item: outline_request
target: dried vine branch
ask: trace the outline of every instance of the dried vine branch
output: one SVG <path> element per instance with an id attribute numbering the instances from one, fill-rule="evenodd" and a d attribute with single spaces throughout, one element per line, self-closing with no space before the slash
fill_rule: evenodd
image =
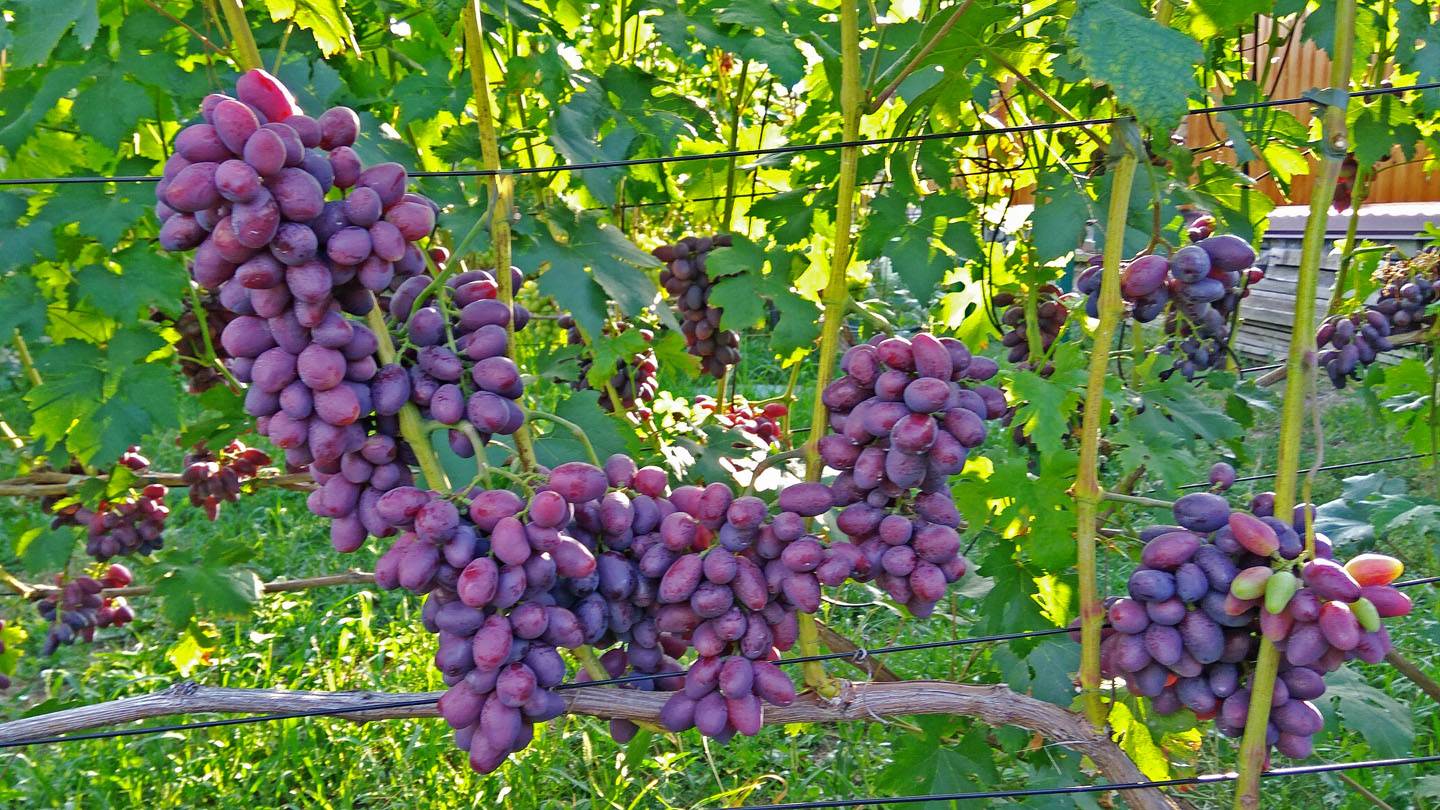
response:
<path id="1" fill-rule="evenodd" d="M 1092 730 L 1085 719 L 1058 706 L 1013 692 L 1002 685 L 966 685 L 935 681 L 911 681 L 869 684 L 842 682 L 839 697 L 829 700 L 806 694 L 787 708 L 765 707 L 765 724 L 865 721 L 920 714 L 949 714 L 973 717 L 991 725 L 1008 725 L 1024 728 L 1088 757 L 1110 782 L 1144 782 L 1145 778 L 1120 748 L 1103 733 Z M 0 743 L 11 743 L 152 718 L 206 712 L 236 713 L 341 712 L 338 716 L 356 722 L 437 716 L 433 704 L 357 711 L 360 706 L 439 697 L 441 693 L 322 692 L 210 687 L 186 682 L 160 692 L 64 710 L 0 724 Z M 563 692 L 571 714 L 655 723 L 667 694 L 596 686 Z M 1136 810 L 1173 810 L 1177 805 L 1157 789 L 1124 791 L 1123 798 Z"/>

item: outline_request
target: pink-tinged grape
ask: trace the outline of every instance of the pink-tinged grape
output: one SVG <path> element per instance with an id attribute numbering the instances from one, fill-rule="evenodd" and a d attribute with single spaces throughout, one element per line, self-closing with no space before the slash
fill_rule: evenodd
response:
<path id="1" fill-rule="evenodd" d="M 1248 568 L 1240 572 L 1231 583 L 1230 594 L 1240 600 L 1256 600 L 1263 597 L 1267 583 L 1274 572 L 1267 566 L 1260 565 Z"/>
<path id="2" fill-rule="evenodd" d="M 388 222 L 381 221 L 373 224 L 369 227 L 369 234 L 375 255 L 389 262 L 397 262 L 404 258 L 408 245 L 400 231 Z"/>
<path id="3" fill-rule="evenodd" d="M 285 166 L 286 154 L 285 144 L 280 135 L 270 129 L 258 129 L 246 142 L 243 151 L 243 160 L 261 176 L 268 177 L 275 175 Z"/>
<path id="4" fill-rule="evenodd" d="M 1109 607 L 1108 618 L 1111 625 L 1117 632 L 1127 634 L 1134 634 L 1142 632 L 1149 625 L 1149 620 L 1143 604 L 1133 599 L 1123 598 L 1117 600 Z"/>
<path id="5" fill-rule="evenodd" d="M 331 425 L 344 426 L 356 422 L 362 414 L 359 399 L 353 390 L 344 385 L 326 390 L 316 391 L 313 396 L 315 415 Z"/>
<path id="6" fill-rule="evenodd" d="M 1175 595 L 1175 578 L 1167 572 L 1150 569 L 1137 569 L 1130 577 L 1128 583 L 1128 590 L 1131 597 L 1142 602 L 1157 602 L 1170 598 Z"/>
<path id="7" fill-rule="evenodd" d="M 727 715 L 730 724 L 737 733 L 748 736 L 753 736 L 758 734 L 763 724 L 763 709 L 759 698 L 751 693 L 737 698 L 726 698 Z"/>
<path id="8" fill-rule="evenodd" d="M 318 247 L 318 242 L 314 231 L 306 225 L 292 222 L 284 222 L 278 228 L 274 238 L 269 247 L 271 254 L 283 264 L 291 266 L 298 265 L 315 258 Z"/>
<path id="9" fill-rule="evenodd" d="M 417 241 L 426 237 L 435 229 L 435 212 L 427 205 L 410 202 L 400 202 L 388 209 L 384 214 L 385 221 L 395 227 L 405 240 Z"/>
<path id="10" fill-rule="evenodd" d="M 255 114 L 247 105 L 238 101 L 226 99 L 216 104 L 210 116 L 217 136 L 230 152 L 240 154 L 249 138 L 259 129 L 260 123 Z"/>
<path id="11" fill-rule="evenodd" d="M 1314 591 L 1316 595 L 1324 599 L 1350 603 L 1362 595 L 1361 587 L 1344 568 L 1330 560 L 1318 559 L 1306 563 L 1302 570 L 1302 579 L 1307 587 Z"/>
<path id="12" fill-rule="evenodd" d="M 220 164 L 212 161 L 194 162 L 182 169 L 168 184 L 165 190 L 164 202 L 176 211 L 192 213 L 212 208 L 220 204 L 222 199 L 215 185 L 215 176 Z"/>
<path id="13" fill-rule="evenodd" d="M 296 366 L 300 379 L 314 391 L 323 391 L 339 386 L 344 379 L 346 364 L 345 358 L 339 351 L 314 344 L 302 351 L 298 357 Z"/>
<path id="14" fill-rule="evenodd" d="M 330 237 L 326 244 L 326 252 L 331 261 L 343 265 L 357 265 L 369 257 L 372 250 L 370 235 L 366 229 L 352 226 L 344 228 Z"/>
<path id="15" fill-rule="evenodd" d="M 807 517 L 819 515 L 833 507 L 833 500 L 829 488 L 822 483 L 802 483 L 786 487 L 780 492 L 778 503 L 780 509 Z"/>
<path id="16" fill-rule="evenodd" d="M 1170 263 L 1162 256 L 1151 254 L 1136 259 L 1128 264 L 1123 273 L 1121 281 L 1121 292 L 1125 297 L 1133 299 L 1150 295 L 1158 290 L 1164 284 Z"/>
<path id="17" fill-rule="evenodd" d="M 1147 603 L 1146 608 L 1147 615 L 1153 623 L 1173 626 L 1178 625 L 1187 614 L 1186 604 L 1177 596 L 1163 601 Z"/>
<path id="18" fill-rule="evenodd" d="M 569 462 L 556 466 L 550 473 L 549 486 L 571 504 L 597 500 L 605 493 L 607 482 L 603 471 L 592 465 L 581 462 Z"/>
<path id="19" fill-rule="evenodd" d="M 252 200 L 258 195 L 261 188 L 261 180 L 255 170 L 243 161 L 231 159 L 223 162 L 214 170 L 213 181 L 219 195 L 227 201 L 236 202 L 244 202 Z"/>
<path id="20" fill-rule="evenodd" d="M 268 190 L 261 190 L 253 200 L 234 204 L 229 218 L 231 227 L 239 244 L 247 248 L 258 249 L 266 247 L 277 233 L 281 217 L 280 208 Z"/>
<path id="21" fill-rule="evenodd" d="M 299 168 L 286 168 L 267 181 L 267 186 L 285 218 L 297 222 L 307 222 L 319 216 L 325 204 L 324 191 L 315 177 Z"/>
<path id="22" fill-rule="evenodd" d="M 382 163 L 363 169 L 357 181 L 359 186 L 370 188 L 379 195 L 383 206 L 388 207 L 398 202 L 404 194 L 407 178 L 404 168 L 397 163 Z"/>
<path id="23" fill-rule="evenodd" d="M 336 188 L 347 189 L 354 187 L 362 171 L 362 164 L 356 152 L 348 146 L 335 148 L 330 152 L 329 159 L 333 175 L 333 181 Z"/>
<path id="24" fill-rule="evenodd" d="M 359 127 L 359 119 L 355 111 L 349 107 L 337 106 L 327 110 L 318 118 L 319 134 L 318 146 L 329 151 L 339 147 L 352 147 L 358 137 Z"/>
<path id="25" fill-rule="evenodd" d="M 1177 524 L 1189 530 L 1203 534 L 1213 532 L 1226 525 L 1231 513 L 1227 502 L 1222 497 L 1209 493 L 1192 493 L 1178 498 L 1172 510 Z"/>
<path id="26" fill-rule="evenodd" d="M 1390 586 L 1363 586 L 1361 590 L 1361 597 L 1374 605 L 1378 615 L 1382 618 L 1402 617 L 1408 615 L 1412 608 L 1412 601 L 1406 594 Z"/>
<path id="27" fill-rule="evenodd" d="M 325 305 L 330 297 L 332 282 L 330 269 L 324 264 L 314 259 L 289 268 L 285 271 L 285 287 L 296 301 L 296 317 L 303 325 L 307 319 L 317 324 L 328 310 Z M 317 305 L 318 309 L 308 312 L 298 303 Z"/>
<path id="28" fill-rule="evenodd" d="M 296 112 L 284 119 L 284 123 L 293 129 L 306 149 L 313 149 L 320 146 L 321 131 L 318 122 L 310 116 Z"/>
<path id="29" fill-rule="evenodd" d="M 379 195 L 373 189 L 362 187 L 354 190 L 344 201 L 344 212 L 350 223 L 363 228 L 367 228 L 379 220 L 383 212 Z"/>
<path id="30" fill-rule="evenodd" d="M 165 220 L 160 229 L 159 242 L 162 248 L 168 251 L 181 251 L 193 249 L 205 242 L 207 233 L 191 214 L 176 214 Z M 212 289 L 224 280 L 212 284 L 202 285 Z"/>
<path id="31" fill-rule="evenodd" d="M 1334 601 L 1328 601 L 1322 605 L 1317 623 L 1326 641 L 1333 647 L 1346 651 L 1353 650 L 1359 641 L 1362 630 L 1356 617 L 1348 604 Z"/>
<path id="32" fill-rule="evenodd" d="M 1404 570 L 1403 564 L 1395 558 L 1385 555 L 1373 553 L 1363 553 L 1346 562 L 1344 568 L 1360 586 L 1385 586 L 1398 579 Z"/>
<path id="33" fill-rule="evenodd" d="M 1243 512 L 1234 512 L 1229 515 L 1228 524 L 1236 541 L 1247 550 L 1259 556 L 1269 557 L 1279 549 L 1279 539 L 1274 529 L 1261 519 Z"/>
<path id="34" fill-rule="evenodd" d="M 286 87 L 275 77 L 262 69 L 252 69 L 241 75 L 236 84 L 236 95 L 239 100 L 257 109 L 270 121 L 282 121 L 299 111 L 294 98 Z"/>
<path id="35" fill-rule="evenodd" d="M 1144 566 L 1155 569 L 1173 571 L 1192 559 L 1201 544 L 1200 538 L 1191 532 L 1181 531 L 1164 534 L 1149 541 L 1142 550 L 1141 561 Z"/>
<path id="36" fill-rule="evenodd" d="M 232 155 L 211 124 L 192 124 L 178 133 L 173 144 L 177 154 L 191 163 L 208 162 L 217 162 L 229 159 Z"/>
<path id="37" fill-rule="evenodd" d="M 287 385 L 296 378 L 296 356 L 276 347 L 262 352 L 256 359 L 251 372 L 253 384 L 270 393 L 278 393 Z"/>
<path id="38" fill-rule="evenodd" d="M 275 341 L 264 319 L 253 316 L 240 316 L 226 324 L 221 333 L 221 345 L 228 356 L 254 358 L 276 345 Z"/>
<path id="39" fill-rule="evenodd" d="M 303 144 L 293 129 L 282 123 L 269 123 L 262 126 L 263 129 L 270 131 L 278 136 L 285 150 L 284 166 L 298 168 L 303 161 L 305 152 Z"/>
<path id="40" fill-rule="evenodd" d="M 285 268 L 268 253 L 258 255 L 239 266 L 235 273 L 235 277 L 246 289 L 267 289 L 281 284 L 285 279 Z"/>

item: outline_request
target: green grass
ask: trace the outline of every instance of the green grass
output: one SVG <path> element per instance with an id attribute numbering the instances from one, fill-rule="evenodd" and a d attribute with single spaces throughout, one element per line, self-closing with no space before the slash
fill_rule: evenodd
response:
<path id="1" fill-rule="evenodd" d="M 968 721 L 926 726 L 939 743 L 919 743 L 907 720 L 822 726 L 768 727 L 757 737 L 712 746 L 694 734 L 643 736 L 626 748 L 612 742 L 602 721 L 571 716 L 545 726 L 530 747 L 488 778 L 473 774 L 439 719 L 361 724 L 335 718 L 316 718 L 0 751 L 0 807 L 355 807 L 676 808 L 892 794 L 942 757 L 960 772 L 932 788 L 962 785 L 1008 788 L 1068 784 L 1086 778 L 1076 757 L 1057 747 L 1030 747 L 1029 736 Z M 94 644 L 66 648 L 50 660 L 28 656 L 0 714 L 6 717 L 150 692 L 184 680 L 221 686 L 418 691 L 442 686 L 430 663 L 434 641 L 418 624 L 419 599 L 358 587 L 338 587 L 264 597 L 252 615 L 197 624 L 209 654 L 196 659 L 146 598 L 135 599 L 141 620 L 123 631 L 103 630 Z M 268 491 L 225 507 L 220 520 L 210 525 L 191 510 L 177 510 L 171 546 L 188 546 L 218 535 L 245 543 L 255 555 L 250 565 L 262 578 L 307 576 L 374 564 L 374 546 L 347 558 L 331 551 L 322 521 L 306 515 L 301 495 Z M 834 592 L 822 618 L 866 646 L 966 636 L 977 618 L 973 601 L 957 594 L 928 622 L 902 616 L 869 587 L 851 586 Z M 938 677 L 977 683 L 1005 682 L 1028 647 L 984 645 L 901 654 L 884 661 L 904 677 Z M 1337 462 L 1397 454 L 1398 445 L 1349 393 L 1326 398 L 1326 462 Z M 1433 702 L 1387 667 L 1353 665 L 1365 683 L 1400 701 L 1415 726 L 1410 754 L 1440 751 L 1440 716 Z M 1266 782 L 1266 806 L 1363 808 L 1370 805 L 1332 775 Z M 1397 647 L 1430 672 L 1440 671 L 1440 604 L 1426 592 L 1411 619 L 1392 623 Z M 1207 733 L 1199 750 L 1170 749 L 1180 774 L 1233 768 L 1233 745 Z M 1317 760 L 1338 761 L 1379 757 L 1350 723 L 1335 726 L 1318 739 Z M 1423 769 L 1354 773 L 1355 778 L 1399 806 L 1422 806 L 1412 791 Z M 1419 576 L 1440 570 L 1433 551 L 1419 536 L 1381 539 Z M 1247 436 L 1252 471 L 1273 469 L 1274 424 L 1268 417 Z M 1433 493 L 1435 479 L 1412 461 L 1385 470 Z M 1186 794 L 1200 807 L 1228 806 L 1229 787 L 1214 785 Z M 964 755 L 1009 751 L 983 783 Z M 1338 494 L 1343 477 L 1360 471 L 1321 474 L 1314 493 L 1321 502 Z M 1036 673 L 1036 689 L 1064 687 L 1065 672 Z M 1079 798 L 1025 803 L 1037 807 L 1099 806 Z"/>

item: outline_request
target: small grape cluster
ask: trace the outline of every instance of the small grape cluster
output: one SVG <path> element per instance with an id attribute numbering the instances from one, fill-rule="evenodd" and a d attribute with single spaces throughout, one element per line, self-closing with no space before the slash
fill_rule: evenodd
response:
<path id="1" fill-rule="evenodd" d="M 67 581 L 57 575 L 56 580 L 60 592 L 49 595 L 37 602 L 37 609 L 40 615 L 51 624 L 42 649 L 42 655 L 50 656 L 62 645 L 73 644 L 76 640 L 93 641 L 95 630 L 111 626 L 122 627 L 134 620 L 135 614 L 123 597 L 103 597 L 100 592 L 105 588 L 120 588 L 128 586 L 133 580 L 130 571 L 122 565 L 112 564 L 98 580 L 87 576 L 76 577 Z"/>
<path id="2" fill-rule="evenodd" d="M 176 344 L 182 373 L 188 381 L 188 390 L 192 393 L 202 393 L 225 381 L 220 369 L 202 361 L 209 354 L 206 334 L 208 330 L 208 347 L 215 351 L 216 359 L 222 361 L 227 359 L 221 341 L 223 328 L 237 316 L 224 307 L 214 294 L 201 290 L 197 296 L 203 309 L 204 319 L 203 325 L 194 309 L 192 301 L 187 298 L 180 316 L 174 320 L 173 326 L 180 336 Z M 151 319 L 158 322 L 169 322 L 169 317 L 157 312 Z"/>
<path id="3" fill-rule="evenodd" d="M 985 442 L 986 420 L 1001 418 L 1008 408 L 1003 392 L 982 382 L 994 376 L 998 367 L 991 359 L 973 355 L 957 340 L 920 333 L 909 339 L 880 337 L 847 350 L 841 362 L 843 374 L 822 392 L 831 432 L 819 439 L 818 450 L 825 464 L 839 472 L 830 487 L 834 507 L 843 507 L 835 523 L 850 541 L 830 546 L 821 582 L 835 585 L 849 576 L 861 581 L 874 580 L 893 598 L 919 617 L 928 616 L 949 584 L 965 574 L 967 563 L 959 551 L 959 516 L 947 480 L 963 469 L 970 451 Z M 781 507 L 798 486 L 781 493 Z"/>
<path id="4" fill-rule="evenodd" d="M 1001 322 L 1005 329 L 1002 335 L 1001 344 L 1009 349 L 1007 359 L 1026 368 L 1035 367 L 1030 357 L 1031 349 L 1028 338 L 1025 307 L 1015 294 L 1003 292 L 993 296 L 992 303 L 997 307 L 1003 307 Z M 1047 354 L 1060 333 L 1069 315 L 1069 310 L 1062 298 L 1063 292 L 1055 284 L 1044 284 L 1037 291 L 1036 307 L 1040 348 Z M 1038 373 L 1047 376 L 1054 373 L 1054 364 L 1047 361 Z"/>
<path id="5" fill-rule="evenodd" d="M 53 510 L 52 529 L 67 526 L 83 526 L 87 533 L 86 553 L 103 562 L 117 555 L 128 554 L 147 555 L 163 547 L 163 530 L 170 511 L 164 502 L 169 488 L 157 483 L 150 483 L 137 490 L 130 490 L 122 497 L 102 499 L 93 510 L 69 499 L 48 498 L 43 501 L 45 508 Z M 150 463 L 137 446 L 132 446 L 119 458 L 119 464 L 137 474 L 148 472 Z"/>
<path id="6" fill-rule="evenodd" d="M 1326 372 L 1335 388 L 1344 388 L 1348 379 L 1358 379 L 1360 370 L 1374 362 L 1378 354 L 1393 348 L 1389 338 L 1393 333 L 1423 328 L 1427 322 L 1427 310 L 1440 296 L 1440 251 L 1430 249 L 1410 261 L 1391 260 L 1375 274 L 1383 282 L 1376 303 L 1357 313 L 1328 317 L 1317 330 L 1318 363 Z"/>
<path id="7" fill-rule="evenodd" d="M 188 488 L 187 495 L 192 506 L 203 508 L 209 521 L 217 519 L 222 502 L 237 502 L 244 482 L 255 477 L 262 468 L 271 463 L 269 455 L 257 448 L 248 447 L 238 439 L 232 441 L 218 452 L 211 451 L 204 443 L 197 444 L 184 458 L 181 479 Z"/>
<path id="8" fill-rule="evenodd" d="M 693 399 L 696 407 L 713 415 L 717 423 L 724 427 L 739 430 L 758 439 L 766 445 L 777 445 L 783 437 L 779 421 L 789 413 L 789 407 L 782 402 L 768 402 L 762 405 L 740 398 L 728 399 L 723 408 L 718 407 L 715 399 L 707 395 L 698 395 Z"/>
<path id="9" fill-rule="evenodd" d="M 483 444 L 494 434 L 510 435 L 520 428 L 526 416 L 518 403 L 524 388 L 521 372 L 510 356 L 510 329 L 517 332 L 529 325 L 530 312 L 517 302 L 508 306 L 498 298 L 499 286 L 492 271 L 477 269 L 449 275 L 441 285 L 426 274 L 404 280 L 383 303 L 400 330 L 404 349 L 396 362 L 381 368 L 373 384 L 375 409 L 382 417 L 397 414 L 407 401 L 414 403 L 425 417 L 449 426 L 450 448 L 462 457 L 471 458 L 477 450 L 472 435 Z M 518 289 L 524 279 L 518 268 L 510 267 L 512 289 Z"/>
<path id="10" fill-rule="evenodd" d="M 615 370 L 608 382 L 620 400 L 620 407 L 629 412 L 639 411 L 641 420 L 649 415 L 650 405 L 659 389 L 657 374 L 659 366 L 654 349 L 648 347 L 629 358 L 620 358 L 615 361 Z M 568 345 L 580 346 L 584 344 L 584 339 L 574 318 L 567 313 L 558 317 L 557 326 L 566 330 Z M 579 391 L 591 388 L 588 377 L 594 361 L 588 355 L 582 355 L 579 364 L 579 376 L 572 386 Z M 608 389 L 600 391 L 599 400 L 601 407 L 610 412 L 617 411 Z M 619 322 L 605 327 L 607 333 L 628 331 L 629 323 Z M 640 328 L 639 333 L 646 344 L 653 343 L 654 332 L 647 328 Z"/>
<path id="11" fill-rule="evenodd" d="M 1352 657 L 1373 663 L 1383 659 L 1390 643 L 1380 619 L 1409 613 L 1410 601 L 1390 584 L 1403 570 L 1397 560 L 1381 555 L 1359 555 L 1343 567 L 1332 560 L 1333 548 L 1325 536 L 1315 535 L 1315 557 L 1306 561 L 1301 533 L 1314 512 L 1307 506 L 1296 507 L 1288 522 L 1273 516 L 1273 493 L 1263 493 L 1251 501 L 1249 511 L 1233 510 L 1223 496 L 1199 492 L 1177 499 L 1173 512 L 1177 524 L 1144 529 L 1141 562 L 1128 580 L 1128 596 L 1108 603 L 1109 624 L 1101 646 L 1102 670 L 1109 677 L 1121 677 L 1132 694 L 1149 698 L 1157 713 L 1170 714 L 1187 707 L 1201 720 L 1215 719 L 1220 733 L 1236 738 L 1244 732 L 1253 682 L 1254 655 L 1262 635 L 1284 652 L 1267 733 L 1268 743 L 1288 757 L 1306 758 L 1324 721 L 1312 702 L 1324 694 L 1323 676 Z M 1223 469 L 1211 475 L 1219 488 L 1227 477 Z"/>
<path id="12" fill-rule="evenodd" d="M 739 333 L 720 329 L 723 309 L 709 305 L 711 281 L 706 271 L 706 257 L 714 248 L 731 246 L 733 240 L 726 233 L 712 237 L 686 236 L 674 244 L 657 247 L 651 253 L 667 266 L 660 273 L 660 284 L 675 300 L 681 316 L 681 326 L 689 352 L 701 360 L 702 371 L 718 379 L 724 376 L 727 368 L 739 362 Z"/>
<path id="13" fill-rule="evenodd" d="M 1172 365 L 1162 373 L 1163 379 L 1177 373 L 1189 381 L 1199 370 L 1223 368 L 1229 349 L 1230 321 L 1241 298 L 1248 294 L 1245 286 L 1263 279 L 1263 271 L 1253 267 L 1256 256 L 1248 242 L 1232 234 L 1207 236 L 1194 244 L 1180 248 L 1168 257 L 1152 253 L 1134 259 L 1122 268 L 1121 294 L 1130 307 L 1130 317 L 1139 324 L 1150 323 L 1165 314 L 1164 327 L 1167 339 L 1158 352 L 1177 356 Z M 1086 313 L 1097 318 L 1102 277 L 1099 255 L 1076 279 L 1076 290 L 1086 295 Z"/>

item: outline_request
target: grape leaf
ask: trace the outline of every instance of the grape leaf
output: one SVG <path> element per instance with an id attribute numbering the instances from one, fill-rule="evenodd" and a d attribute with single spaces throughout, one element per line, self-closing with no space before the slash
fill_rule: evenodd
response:
<path id="1" fill-rule="evenodd" d="M 145 318 L 152 307 L 174 313 L 179 311 L 188 280 L 183 264 L 171 254 L 161 253 L 148 244 L 135 243 L 110 257 L 124 269 L 122 274 L 97 265 L 81 268 L 76 274 L 76 288 L 81 301 L 95 307 L 97 311 L 121 321 L 135 318 L 138 311 Z"/>
<path id="2" fill-rule="evenodd" d="M 1359 731 L 1372 750 L 1381 757 L 1400 757 L 1411 753 L 1415 737 L 1412 715 L 1407 707 L 1385 693 L 1368 685 L 1362 677 L 1347 665 L 1326 677 L 1326 704 L 1334 704 L 1345 725 Z"/>
<path id="3" fill-rule="evenodd" d="M 292 20 L 300 27 L 311 32 L 324 55 L 328 57 L 349 50 L 360 52 L 353 25 L 343 9 L 343 0 L 264 0 L 272 21 Z"/>
<path id="4" fill-rule="evenodd" d="M 47 321 L 47 311 L 48 301 L 40 290 L 33 276 L 27 272 L 20 272 L 0 280 L 0 335 L 10 335 L 17 329 L 24 338 L 33 339 L 44 334 Z"/>
<path id="5" fill-rule="evenodd" d="M 628 453 L 639 448 L 631 448 L 625 434 L 621 433 L 617 419 L 606 413 L 599 405 L 598 391 L 577 391 L 556 405 L 556 415 L 573 423 L 586 435 L 602 463 L 610 454 Z M 589 460 L 583 444 L 568 428 L 557 424 L 546 426 L 547 433 L 535 441 L 537 459 L 540 463 L 551 467 L 568 461 Z"/>
<path id="6" fill-rule="evenodd" d="M 1128 755 L 1147 778 L 1155 780 L 1169 779 L 1171 775 L 1169 759 L 1164 750 L 1158 746 L 1146 725 L 1133 712 L 1131 707 L 1139 703 L 1117 701 L 1110 704 L 1109 720 L 1113 736 L 1124 752 Z"/>
<path id="7" fill-rule="evenodd" d="M 50 204 L 62 206 L 62 210 L 81 211 L 85 214 L 74 221 L 80 233 L 94 238 L 107 248 L 113 248 L 146 212 L 148 205 L 141 196 L 152 192 L 138 184 L 107 186 L 103 183 L 65 185 Z"/>
<path id="8" fill-rule="evenodd" d="M 96 82 L 76 97 L 72 114 L 81 131 L 110 148 L 135 132 L 138 123 L 153 106 L 146 91 L 117 69 L 111 68 L 103 73 Z"/>
<path id="9" fill-rule="evenodd" d="M 1030 216 L 1031 226 L 1031 241 L 1039 260 L 1046 262 L 1074 251 L 1080 244 L 1087 223 L 1092 217 L 1091 199 L 1079 188 L 1068 174 L 1050 173 L 1041 177 L 1036 193 L 1036 205 Z"/>
<path id="10" fill-rule="evenodd" d="M 1187 99 L 1197 88 L 1194 70 L 1203 55 L 1199 44 L 1184 34 L 1119 6 L 1098 0 L 1082 6 L 1071 21 L 1069 33 L 1074 38 L 1082 64 L 1093 78 L 1111 86 L 1120 102 L 1131 109 L 1142 123 L 1157 128 L 1171 129 L 1185 112 Z"/>
<path id="11" fill-rule="evenodd" d="M 16 0 L 15 19 L 9 24 L 13 39 L 9 49 L 13 68 L 40 66 L 46 62 L 64 34 L 74 26 L 75 39 L 88 50 L 98 33 L 99 21 L 96 0 Z"/>
<path id="12" fill-rule="evenodd" d="M 16 533 L 16 527 L 7 527 L 7 533 L 16 538 L 12 545 L 12 553 L 20 559 L 22 565 L 27 572 L 32 573 L 51 572 L 63 566 L 70 557 L 76 543 L 77 533 L 72 529 L 52 529 L 47 525 L 33 526 Z"/>
<path id="13" fill-rule="evenodd" d="M 411 71 L 395 85 L 394 94 L 406 100 L 399 108 L 402 122 L 431 119 L 443 110 L 457 115 L 470 98 L 469 83 L 452 81 L 449 76 L 450 62 L 438 55 L 426 63 L 424 71 Z M 475 139 L 472 137 L 467 145 L 469 153 L 473 155 Z"/>
<path id="14" fill-rule="evenodd" d="M 1190 34 L 1202 41 L 1230 31 L 1240 25 L 1250 23 L 1255 15 L 1270 12 L 1272 3 L 1267 0 L 1194 0 L 1190 5 Z"/>
<path id="15" fill-rule="evenodd" d="M 993 778 L 997 778 L 988 745 L 980 745 L 983 754 L 974 758 L 945 743 L 944 738 L 958 729 L 952 722 L 936 723 L 934 718 L 917 718 L 928 733 L 923 735 L 909 734 L 904 736 L 896 743 L 892 762 L 877 775 L 877 787 L 887 795 L 922 795 L 936 793 L 966 792 L 978 789 L 982 783 L 976 780 L 987 772 Z M 917 805 L 925 810 L 942 810 L 951 806 L 949 802 L 935 801 Z"/>
<path id="16" fill-rule="evenodd" d="M 244 616 L 261 597 L 262 583 L 253 572 L 229 570 L 202 564 L 176 566 L 155 582 L 155 594 L 161 598 L 161 613 L 175 626 L 184 626 L 196 615 Z"/>
<path id="17" fill-rule="evenodd" d="M 70 91 L 88 75 L 86 68 L 79 65 L 63 65 L 43 74 L 38 89 L 24 82 L 18 81 L 0 93 L 0 108 L 8 111 L 7 115 L 0 119 L 0 146 L 13 154 L 35 131 L 35 125 L 42 121 L 59 100 Z"/>

